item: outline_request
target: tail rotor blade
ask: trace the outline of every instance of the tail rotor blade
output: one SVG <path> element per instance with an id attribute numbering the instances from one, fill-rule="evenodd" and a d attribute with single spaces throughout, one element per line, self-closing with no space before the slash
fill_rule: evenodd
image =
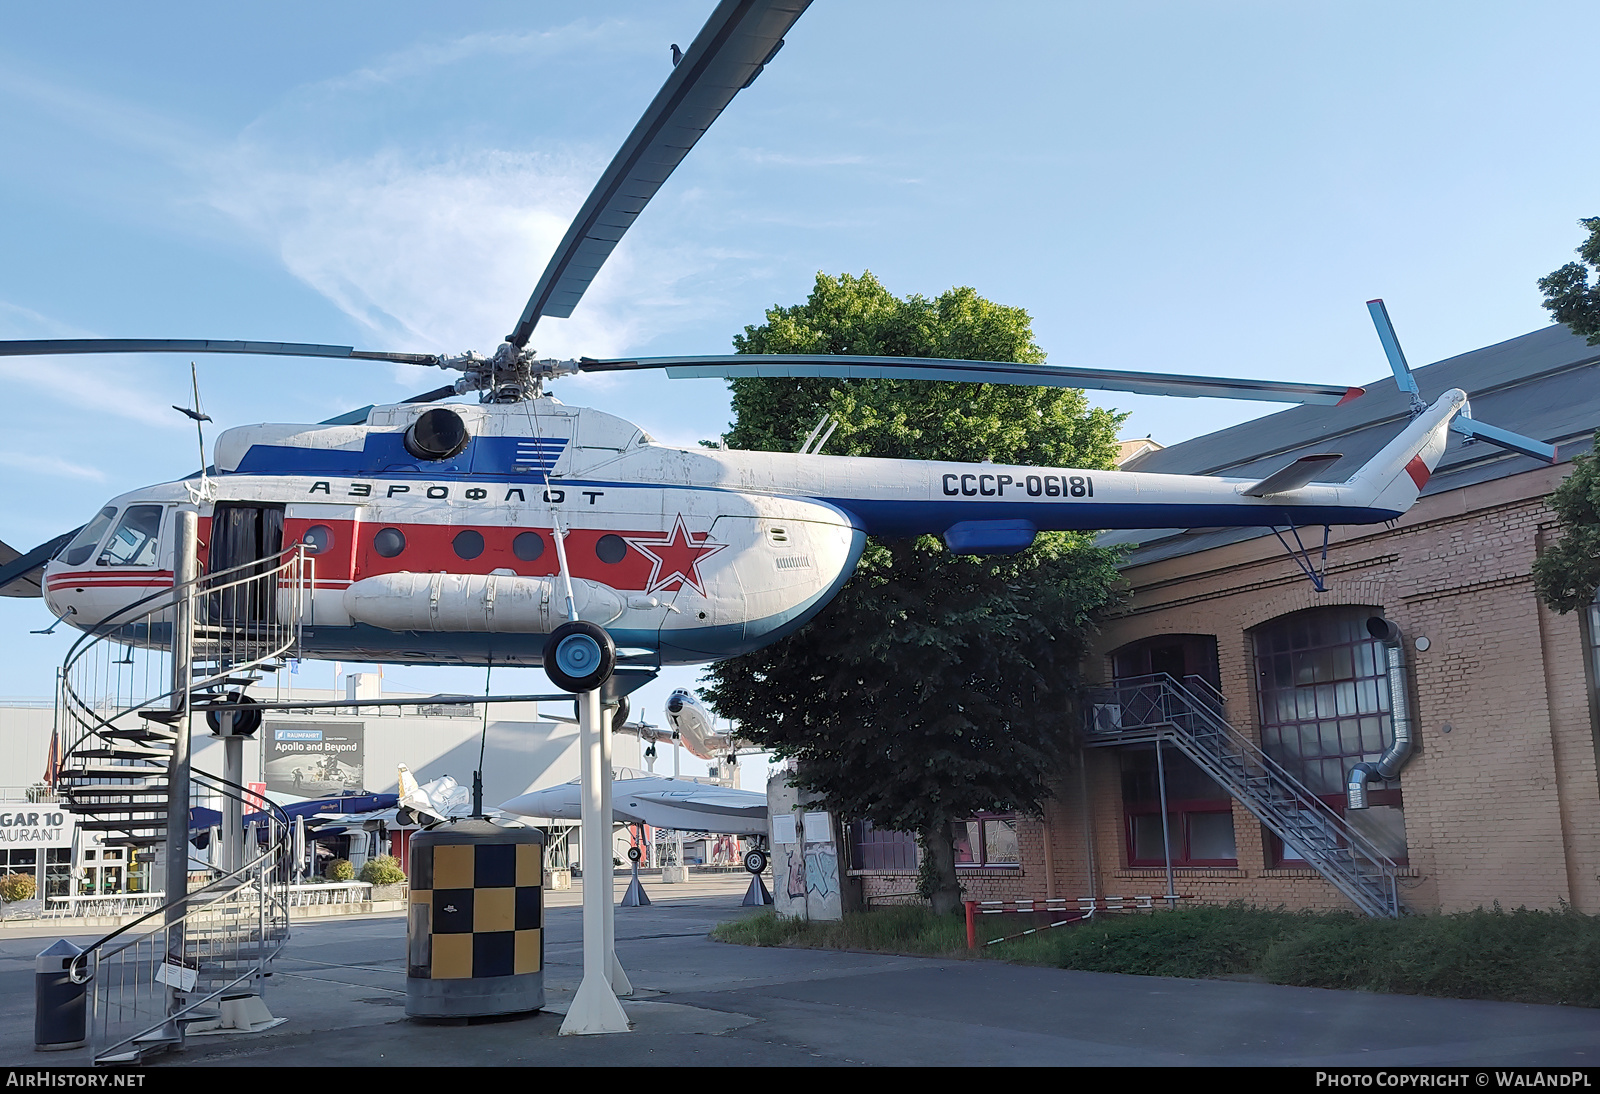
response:
<path id="1" fill-rule="evenodd" d="M 1425 406 L 1400 346 L 1382 298 L 1367 301 L 1368 308 L 1399 388 L 1409 394 L 1413 407 L 1419 409 Z"/>
<path id="2" fill-rule="evenodd" d="M 1556 462 L 1558 449 L 1553 445 L 1460 415 L 1452 423 L 1451 430 L 1472 439 L 1481 439 L 1505 449 L 1532 457 L 1551 464 Z"/>

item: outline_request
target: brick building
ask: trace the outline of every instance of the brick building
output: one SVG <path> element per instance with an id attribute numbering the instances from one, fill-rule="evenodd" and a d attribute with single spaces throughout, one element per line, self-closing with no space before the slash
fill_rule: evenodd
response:
<path id="1" fill-rule="evenodd" d="M 1090 700 L 1083 763 L 1063 779 L 1043 818 L 975 818 L 963 872 L 968 895 L 979 899 L 1161 894 L 1172 891 L 1197 900 L 1382 911 L 1385 899 L 1416 911 L 1567 904 L 1600 913 L 1600 791 L 1596 667 L 1600 662 L 1600 614 L 1560 616 L 1541 606 L 1531 587 L 1530 565 L 1555 532 L 1546 500 L 1600 425 L 1600 351 L 1558 326 L 1416 370 L 1426 399 L 1454 386 L 1468 391 L 1476 418 L 1558 444 L 1561 462 L 1552 467 L 1456 435 L 1414 509 L 1392 526 L 1334 528 L 1328 542 L 1324 592 L 1317 592 L 1270 531 L 1201 529 L 1108 533 L 1102 541 L 1126 545 L 1127 601 L 1106 620 L 1088 674 L 1107 685 Z M 1345 457 L 1319 478 L 1338 482 L 1375 452 L 1407 420 L 1407 400 L 1387 378 L 1347 407 L 1300 407 L 1137 457 L 1127 470 L 1261 478 L 1304 454 L 1338 451 Z M 857 832 L 855 865 L 869 897 L 912 888 L 907 870 L 886 870 L 889 835 Z M 1352 767 L 1395 756 L 1396 687 L 1415 743 L 1394 779 L 1360 779 L 1366 808 L 1347 807 Z M 1001 862 L 978 844 L 1003 825 Z M 1320 565 L 1321 528 L 1300 530 Z"/>

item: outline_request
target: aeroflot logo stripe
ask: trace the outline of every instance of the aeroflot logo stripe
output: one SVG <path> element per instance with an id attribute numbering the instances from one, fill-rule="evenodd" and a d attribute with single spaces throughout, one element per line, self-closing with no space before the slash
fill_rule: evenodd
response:
<path id="1" fill-rule="evenodd" d="M 547 472 L 553 469 L 567 443 L 567 439 L 550 438 L 552 439 L 538 438 L 516 441 L 513 459 L 513 465 L 520 469 L 530 469 Z"/>

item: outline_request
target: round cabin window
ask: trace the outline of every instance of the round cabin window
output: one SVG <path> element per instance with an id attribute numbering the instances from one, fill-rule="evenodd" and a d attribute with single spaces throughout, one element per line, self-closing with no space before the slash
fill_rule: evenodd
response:
<path id="1" fill-rule="evenodd" d="M 625 556 L 627 552 L 627 544 L 620 536 L 613 534 L 608 534 L 601 537 L 598 541 L 595 548 L 597 557 L 604 563 L 613 564 L 620 562 Z"/>
<path id="2" fill-rule="evenodd" d="M 405 535 L 399 530 L 391 527 L 383 529 L 376 534 L 373 541 L 374 550 L 383 558 L 393 558 L 402 553 L 406 545 Z"/>
<path id="3" fill-rule="evenodd" d="M 333 534 L 330 527 L 321 524 L 309 527 L 302 536 L 301 541 L 309 554 L 316 555 L 325 553 L 331 546 L 333 541 Z"/>
<path id="4" fill-rule="evenodd" d="M 513 539 L 512 547 L 515 557 L 523 561 L 534 561 L 542 556 L 545 546 L 543 538 L 537 532 L 524 532 L 519 534 Z"/>
<path id="5" fill-rule="evenodd" d="M 483 536 L 476 530 L 468 529 L 460 532 L 453 538 L 453 548 L 457 556 L 462 559 L 475 559 L 481 555 L 485 545 Z"/>

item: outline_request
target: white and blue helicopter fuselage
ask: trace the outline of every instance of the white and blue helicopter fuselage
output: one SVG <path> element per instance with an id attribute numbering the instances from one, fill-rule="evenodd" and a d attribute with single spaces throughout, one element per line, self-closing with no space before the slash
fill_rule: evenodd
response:
<path id="1" fill-rule="evenodd" d="M 374 408 L 361 425 L 256 425 L 229 429 L 217 439 L 213 473 L 129 492 L 115 499 L 45 567 L 44 592 L 52 612 L 85 629 L 173 582 L 172 512 L 182 505 L 199 509 L 202 565 L 214 570 L 250 559 L 217 557 L 214 517 L 264 512 L 258 558 L 301 542 L 314 559 L 315 578 L 302 643 L 304 656 L 410 663 L 540 664 L 546 636 L 567 618 L 552 529 L 561 528 L 578 617 L 602 626 L 637 664 L 693 664 L 737 655 L 773 642 L 809 621 L 845 583 L 870 536 L 938 535 L 961 554 L 1009 553 L 1025 548 L 1039 531 L 1113 528 L 1365 524 L 1395 519 L 1410 507 L 1443 451 L 1448 423 L 1467 406 L 1465 394 L 1452 390 L 1432 405 L 1351 478 L 1343 483 L 1289 482 L 1288 488 L 1261 494 L 1269 480 L 671 447 L 615 416 L 542 398 L 511 404 L 448 404 L 465 426 L 466 444 L 445 459 L 421 460 L 406 446 L 407 431 L 430 407 L 413 403 Z"/>

